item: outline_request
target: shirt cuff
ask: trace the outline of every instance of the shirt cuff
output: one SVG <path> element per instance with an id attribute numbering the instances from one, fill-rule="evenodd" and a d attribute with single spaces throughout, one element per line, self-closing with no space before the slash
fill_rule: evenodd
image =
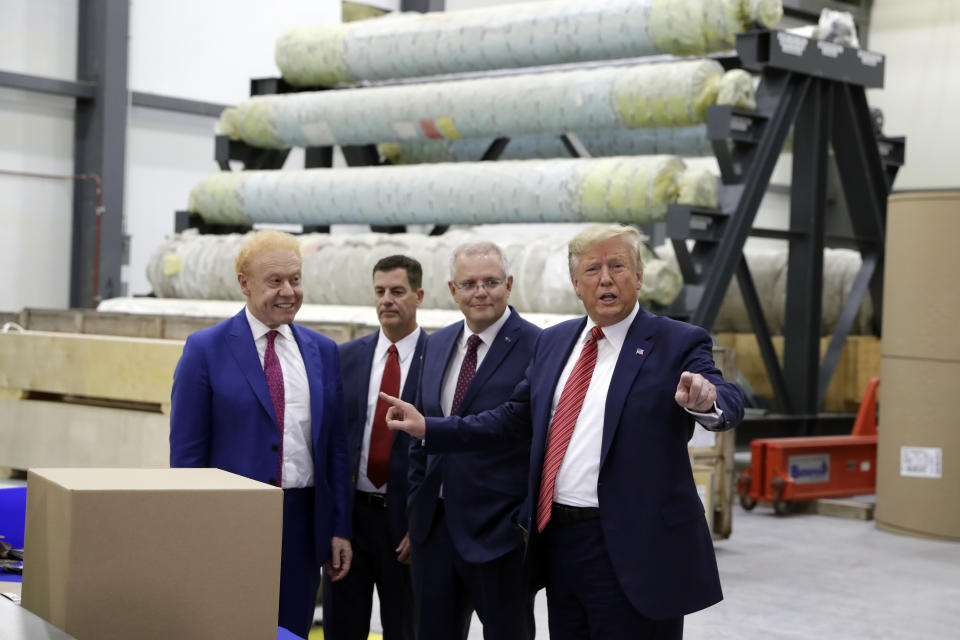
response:
<path id="1" fill-rule="evenodd" d="M 693 411 L 685 408 L 686 411 L 695 418 L 698 423 L 706 429 L 710 430 L 720 426 L 723 424 L 722 411 L 715 401 L 712 411 L 704 413 Z"/>

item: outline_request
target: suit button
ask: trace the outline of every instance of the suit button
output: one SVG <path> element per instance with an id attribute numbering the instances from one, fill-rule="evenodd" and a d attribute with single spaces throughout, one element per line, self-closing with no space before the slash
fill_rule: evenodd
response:
<path id="1" fill-rule="evenodd" d="M 271 450 L 274 452 L 278 452 L 279 450 L 279 446 L 275 444 L 271 446 Z"/>

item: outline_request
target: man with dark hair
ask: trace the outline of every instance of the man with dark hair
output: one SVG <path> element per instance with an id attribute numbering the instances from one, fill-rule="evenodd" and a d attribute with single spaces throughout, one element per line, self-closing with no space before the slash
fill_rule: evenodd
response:
<path id="1" fill-rule="evenodd" d="M 467 635 L 472 610 L 477 610 L 486 640 L 530 640 L 534 633 L 532 601 L 522 574 L 522 536 L 516 521 L 525 496 L 530 442 L 509 442 L 485 451 L 428 456 L 418 439 L 414 441 L 410 454 L 410 488 L 409 505 L 411 540 L 413 547 L 413 581 L 419 620 L 419 640 L 459 640 Z M 423 357 L 422 376 L 417 403 L 427 416 L 466 416 L 505 402 L 528 365 L 540 330 L 507 305 L 513 282 L 506 255 L 495 243 L 474 241 L 457 247 L 451 256 L 449 290 L 465 318 L 434 333 L 428 338 Z"/>
<path id="2" fill-rule="evenodd" d="M 301 272 L 302 263 L 298 240 L 288 234 L 270 230 L 251 234 L 236 258 L 237 280 L 248 304 L 236 316 L 189 336 L 174 374 L 170 421 L 170 467 L 215 467 L 283 488 L 284 495 L 279 610 L 279 625 L 305 638 L 312 625 L 322 562 L 327 562 L 324 574 L 337 581 L 344 576 L 350 568 L 349 482 L 343 400 L 338 352 L 333 340 L 292 322 L 302 303 Z"/>
<path id="3" fill-rule="evenodd" d="M 413 402 L 419 377 L 420 357 L 426 336 L 417 324 L 416 312 L 423 299 L 421 263 L 405 255 L 393 255 L 377 261 L 372 272 L 374 299 L 380 327 L 376 332 L 340 345 L 339 350 L 345 389 L 349 457 L 352 482 L 353 563 L 349 575 L 337 583 L 325 578 L 323 591 L 324 633 L 327 640 L 366 640 L 369 630 L 374 586 L 379 594 L 381 623 L 385 640 L 412 640 L 414 632 L 414 611 L 409 567 L 410 547 L 406 513 L 408 451 L 410 438 L 401 432 L 395 434 L 387 429 L 385 419 L 387 404 L 377 397 L 382 389 Z"/>

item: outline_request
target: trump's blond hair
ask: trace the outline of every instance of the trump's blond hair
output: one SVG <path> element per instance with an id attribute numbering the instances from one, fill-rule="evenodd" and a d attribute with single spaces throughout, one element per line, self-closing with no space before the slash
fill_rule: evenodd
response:
<path id="1" fill-rule="evenodd" d="M 568 244 L 568 264 L 571 277 L 575 274 L 579 261 L 579 256 L 599 244 L 611 239 L 618 238 L 624 241 L 631 249 L 636 269 L 642 274 L 643 268 L 641 253 L 641 241 L 642 237 L 639 231 L 633 227 L 622 225 L 594 225 L 585 229 L 572 238 Z"/>

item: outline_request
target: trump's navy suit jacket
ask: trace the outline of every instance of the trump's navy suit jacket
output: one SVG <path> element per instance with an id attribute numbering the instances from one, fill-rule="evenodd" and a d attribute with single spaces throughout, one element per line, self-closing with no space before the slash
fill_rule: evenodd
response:
<path id="1" fill-rule="evenodd" d="M 379 331 L 340 345 L 340 359 L 345 391 L 349 460 L 352 485 L 355 489 L 359 469 L 365 424 L 367 417 L 368 393 L 372 362 L 379 335 Z M 410 436 L 402 431 L 394 431 L 391 447 L 387 483 L 387 509 L 390 540 L 396 547 L 408 531 L 406 511 L 408 459 Z M 421 357 L 427 334 L 421 330 L 401 394 L 403 400 L 414 403 L 421 364 Z M 351 492 L 351 508 L 354 496 Z"/>
<path id="2" fill-rule="evenodd" d="M 411 539 L 422 543 L 429 535 L 435 523 L 439 491 L 442 482 L 447 525 L 455 548 L 466 561 L 477 563 L 493 560 L 519 547 L 523 543 L 517 524 L 519 508 L 526 496 L 529 454 L 529 440 L 527 436 L 481 450 L 447 455 L 426 455 L 420 440 L 414 439 L 411 446 L 409 511 Z M 511 313 L 491 344 L 464 395 L 457 413 L 466 416 L 496 407 L 508 400 L 530 361 L 540 329 L 524 319 L 511 308 Z M 464 322 L 458 322 L 436 332 L 428 337 L 424 352 L 417 406 L 425 416 L 442 416 L 441 393 L 446 369 L 464 326 Z"/>
<path id="3" fill-rule="evenodd" d="M 171 406 L 170 467 L 215 467 L 266 483 L 276 484 L 281 440 L 265 375 L 245 313 L 242 309 L 236 316 L 190 335 L 174 374 Z M 291 323 L 291 328 L 303 358 L 310 394 L 315 492 L 315 536 L 318 562 L 324 563 L 330 556 L 330 537 L 350 537 L 349 498 L 350 490 L 343 397 L 338 351 L 334 341 L 308 329 Z"/>
<path id="4" fill-rule="evenodd" d="M 738 386 L 724 382 L 712 359 L 712 341 L 704 329 L 651 314 L 640 309 L 626 336 L 612 376 L 605 407 L 598 486 L 600 519 L 608 554 L 624 593 L 640 613 L 654 619 L 674 618 L 710 606 L 722 598 L 712 540 L 692 476 L 687 446 L 695 425 L 693 417 L 675 402 L 674 395 L 682 371 L 701 373 L 715 385 L 723 421 L 718 430 L 733 428 L 743 416 L 743 396 Z M 535 513 L 554 392 L 563 369 L 587 320 L 583 317 L 548 328 L 541 334 L 531 366 L 509 402 L 496 409 L 470 418 L 427 419 L 427 451 L 446 451 L 477 447 L 507 437 L 532 437 L 525 526 L 530 530 L 528 557 L 534 561 L 538 556 Z"/>

